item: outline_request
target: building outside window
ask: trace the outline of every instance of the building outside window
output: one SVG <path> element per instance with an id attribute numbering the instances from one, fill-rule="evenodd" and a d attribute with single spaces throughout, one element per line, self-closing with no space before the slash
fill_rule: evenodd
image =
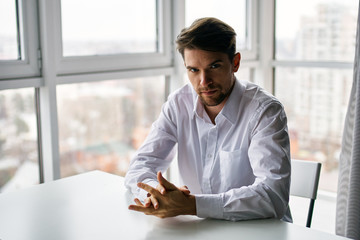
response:
<path id="1" fill-rule="evenodd" d="M 275 57 L 278 63 L 275 67 L 275 93 L 284 105 L 286 109 L 291 140 L 291 154 L 293 159 L 301 159 L 321 162 L 323 164 L 320 181 L 320 189 L 333 192 L 337 192 L 338 164 L 341 147 L 342 134 L 349 96 L 353 78 L 352 63 L 354 59 L 357 10 L 358 1 L 313 1 L 291 2 L 278 0 L 276 16 L 276 46 Z"/>
<path id="2" fill-rule="evenodd" d="M 96 169 L 124 176 L 134 153 L 142 143 L 150 130 L 152 123 L 158 116 L 165 98 L 165 77 L 147 77 L 145 78 L 135 78 L 86 83 L 62 85 L 57 88 L 59 124 L 59 134 L 61 177 L 64 177 Z"/>
<path id="3" fill-rule="evenodd" d="M 34 96 L 35 90 L 27 87 L 26 89 L 21 89 L 0 91 L 0 134 L 0 192 L 6 192 L 33 185 L 39 183 L 39 167 L 38 156 L 37 133 L 37 127 Z"/>

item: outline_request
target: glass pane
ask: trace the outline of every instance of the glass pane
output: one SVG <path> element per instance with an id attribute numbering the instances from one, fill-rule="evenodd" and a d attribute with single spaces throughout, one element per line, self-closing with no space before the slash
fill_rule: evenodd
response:
<path id="1" fill-rule="evenodd" d="M 157 52 L 157 32 L 156 9 L 156 1 L 144 0 L 134 0 L 130 1 L 120 0 L 101 0 L 96 1 L 80 0 L 75 1 L 71 0 L 61 0 L 62 16 L 63 56 L 100 55 L 127 53 L 152 52 Z"/>
<path id="2" fill-rule="evenodd" d="M 186 0 L 186 7 L 185 11 L 186 15 L 186 27 L 190 26 L 193 21 L 199 18 L 206 17 L 215 17 L 225 22 L 235 29 L 234 30 L 237 34 L 237 49 L 246 49 L 247 45 L 246 39 L 246 35 L 247 31 L 246 26 L 247 21 L 246 20 L 247 16 L 246 9 L 246 0 L 224 0 L 220 1 L 216 0 Z"/>
<path id="3" fill-rule="evenodd" d="M 355 42 L 357 17 L 357 12 L 359 1 L 355 0 L 309 0 L 297 1 L 277 0 L 276 11 L 276 59 L 281 60 L 287 59 L 290 60 L 307 60 L 354 61 Z"/>
<path id="4" fill-rule="evenodd" d="M 5 192 L 33 185 L 39 183 L 39 172 L 37 140 L 37 129 L 34 99 L 34 89 L 17 89 L 15 90 L 6 90 L 0 91 L 0 178 L 0 192 Z"/>
<path id="5" fill-rule="evenodd" d="M 1 0 L 0 3 L 0 60 L 17 60 L 19 56 L 18 55 L 17 29 L 16 6 L 14 0 Z"/>
<path id="6" fill-rule="evenodd" d="M 158 116 L 165 98 L 165 82 L 164 77 L 141 78 L 116 80 L 90 83 L 63 85 L 57 87 L 60 149 L 61 167 L 61 176 L 65 177 L 87 171 L 97 169 L 124 176 L 128 168 L 129 163 L 134 152 L 144 140 L 153 122 Z"/>
<path id="7" fill-rule="evenodd" d="M 337 187 L 338 164 L 341 145 L 342 135 L 349 97 L 353 79 L 352 70 L 334 69 L 326 69 L 316 68 L 312 69 L 300 68 L 276 68 L 276 95 L 285 107 L 288 118 L 288 123 L 291 142 L 291 155 L 293 159 L 299 159 L 323 162 L 319 188 L 325 190 L 336 192 Z"/>
<path id="8" fill-rule="evenodd" d="M 238 72 L 235 73 L 235 75 L 237 79 L 247 81 L 252 82 L 255 80 L 251 77 L 253 77 L 252 72 L 255 69 L 248 67 L 240 67 L 238 71 Z"/>

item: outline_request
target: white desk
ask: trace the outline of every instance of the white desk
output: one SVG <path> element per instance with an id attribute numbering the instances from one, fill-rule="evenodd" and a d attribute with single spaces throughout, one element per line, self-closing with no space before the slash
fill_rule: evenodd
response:
<path id="1" fill-rule="evenodd" d="M 123 185 L 123 178 L 99 171 L 94 171 L 48 183 L 11 193 L 0 194 L 0 240 L 84 240 L 99 239 L 103 240 L 138 239 L 145 239 L 168 240 L 179 239 L 183 240 L 190 239 L 250 239 L 298 240 L 346 239 L 341 237 L 272 219 L 234 222 L 220 220 L 202 219 L 190 216 L 181 216 L 173 218 L 161 219 L 128 210 L 128 206 L 132 201 L 132 197 Z"/>

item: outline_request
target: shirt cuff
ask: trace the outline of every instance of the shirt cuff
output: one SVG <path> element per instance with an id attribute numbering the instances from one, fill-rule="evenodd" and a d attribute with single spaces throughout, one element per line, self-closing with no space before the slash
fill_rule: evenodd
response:
<path id="1" fill-rule="evenodd" d="M 195 196 L 196 202 L 196 206 L 197 216 L 201 218 L 213 218 L 222 219 L 223 217 L 223 212 L 222 195 L 220 194 L 196 194 Z"/>

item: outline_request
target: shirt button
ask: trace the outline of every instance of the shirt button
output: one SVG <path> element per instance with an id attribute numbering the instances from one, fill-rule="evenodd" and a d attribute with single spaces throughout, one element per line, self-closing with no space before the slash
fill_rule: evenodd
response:
<path id="1" fill-rule="evenodd" d="M 212 154 L 208 154 L 208 158 L 212 158 Z"/>

